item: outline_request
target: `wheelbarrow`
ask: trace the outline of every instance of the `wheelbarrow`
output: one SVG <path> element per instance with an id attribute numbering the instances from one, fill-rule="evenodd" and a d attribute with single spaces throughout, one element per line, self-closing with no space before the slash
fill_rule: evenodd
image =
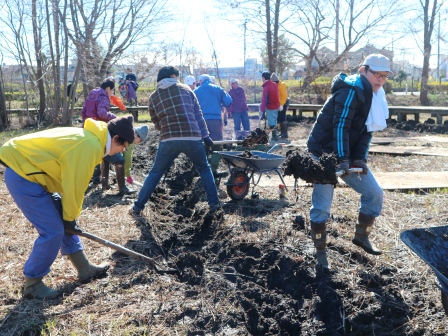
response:
<path id="1" fill-rule="evenodd" d="M 447 316 L 448 314 L 448 233 L 448 226 L 442 226 L 438 227 L 434 227 L 413 229 L 403 231 L 400 235 L 401 240 L 416 254 L 431 267 L 435 274 L 437 279 L 436 284 L 441 291 L 441 298 L 443 307 Z"/>
<path id="2" fill-rule="evenodd" d="M 283 185 L 285 185 L 281 172 L 282 170 L 281 166 L 286 157 L 270 153 L 277 148 L 281 144 L 277 144 L 268 151 L 267 152 L 259 151 L 250 151 L 252 157 L 245 157 L 244 155 L 248 151 L 220 151 L 216 152 L 227 165 L 231 176 L 225 184 L 227 188 L 227 195 L 233 200 L 241 200 L 245 198 L 248 193 L 251 181 L 255 187 L 259 182 L 263 174 L 264 173 L 275 172 L 279 177 Z M 258 178 L 255 182 L 255 174 L 258 173 Z"/>

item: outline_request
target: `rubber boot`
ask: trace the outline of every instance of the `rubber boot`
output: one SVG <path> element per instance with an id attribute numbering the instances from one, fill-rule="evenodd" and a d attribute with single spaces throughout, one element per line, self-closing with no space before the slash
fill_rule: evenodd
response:
<path id="1" fill-rule="evenodd" d="M 355 237 L 352 241 L 354 244 L 364 249 L 364 251 L 370 254 L 375 255 L 380 255 L 383 253 L 379 249 L 370 242 L 368 237 L 374 224 L 375 217 L 366 215 L 360 212 L 358 218 L 358 222 L 356 225 Z"/>
<path id="2" fill-rule="evenodd" d="M 130 189 L 125 185 L 125 178 L 124 165 L 122 164 L 116 164 L 115 167 L 116 177 L 119 190 L 119 193 L 128 195 L 136 193 L 136 190 Z"/>
<path id="3" fill-rule="evenodd" d="M 111 188 L 111 186 L 109 184 L 109 179 L 110 163 L 104 160 L 103 159 L 102 166 L 102 189 L 103 191 L 110 190 Z"/>
<path id="4" fill-rule="evenodd" d="M 25 282 L 23 290 L 23 296 L 28 298 L 41 299 L 53 299 L 59 296 L 61 293 L 60 291 L 52 289 L 48 287 L 43 283 L 42 278 L 31 278 L 25 277 Z"/>
<path id="5" fill-rule="evenodd" d="M 94 172 L 92 178 L 92 183 L 95 184 L 99 184 L 101 181 L 101 164 L 97 164 L 99 165 L 95 166 Z"/>
<path id="6" fill-rule="evenodd" d="M 288 122 L 286 121 L 284 122 L 282 122 L 280 126 L 281 131 L 281 135 L 280 137 L 284 139 L 287 139 L 288 137 Z"/>
<path id="7" fill-rule="evenodd" d="M 74 253 L 67 256 L 77 270 L 78 272 L 78 278 L 80 282 L 85 283 L 91 280 L 101 276 L 105 274 L 109 268 L 111 264 L 104 262 L 99 265 L 95 265 L 91 263 L 87 258 L 83 249 L 79 251 Z"/>
<path id="8" fill-rule="evenodd" d="M 272 128 L 271 126 L 272 131 L 272 135 L 271 140 L 276 141 L 278 140 L 277 134 L 277 130 L 274 125 Z"/>
<path id="9" fill-rule="evenodd" d="M 328 270 L 329 268 L 326 251 L 326 222 L 320 223 L 311 222 L 311 235 L 314 245 L 316 249 L 315 258 L 317 262 L 316 269 L 318 270 L 323 269 Z"/>

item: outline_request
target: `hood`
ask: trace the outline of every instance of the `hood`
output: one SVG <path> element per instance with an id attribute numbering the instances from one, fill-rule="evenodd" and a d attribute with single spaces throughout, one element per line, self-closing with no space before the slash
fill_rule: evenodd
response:
<path id="1" fill-rule="evenodd" d="M 165 78 L 163 79 L 157 83 L 157 87 L 161 89 L 165 89 L 169 87 L 178 83 L 180 82 L 177 79 L 173 78 Z"/>
<path id="2" fill-rule="evenodd" d="M 100 140 L 101 144 L 105 146 L 108 137 L 109 131 L 108 133 L 107 123 L 101 121 L 97 121 L 93 119 L 89 118 L 87 118 L 84 123 L 84 129 L 92 133 Z"/>

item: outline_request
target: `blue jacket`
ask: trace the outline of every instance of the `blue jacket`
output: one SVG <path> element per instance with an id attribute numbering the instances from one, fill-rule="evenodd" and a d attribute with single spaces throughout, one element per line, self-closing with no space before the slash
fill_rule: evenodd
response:
<path id="1" fill-rule="evenodd" d="M 211 83 L 210 80 L 204 80 L 202 84 L 197 88 L 194 91 L 197 97 L 205 120 L 221 120 L 222 106 L 228 107 L 232 104 L 232 99 L 229 94 L 220 87 Z"/>
<path id="2" fill-rule="evenodd" d="M 365 124 L 371 107 L 373 94 L 371 85 L 365 77 L 359 74 L 350 76 L 341 73 L 334 77 L 331 87 L 332 96 L 325 103 L 319 114 L 307 141 L 307 146 L 310 152 L 318 157 L 325 153 L 335 153 L 339 161 L 350 160 L 366 160 L 370 143 L 372 136 L 372 132 L 368 132 Z"/>

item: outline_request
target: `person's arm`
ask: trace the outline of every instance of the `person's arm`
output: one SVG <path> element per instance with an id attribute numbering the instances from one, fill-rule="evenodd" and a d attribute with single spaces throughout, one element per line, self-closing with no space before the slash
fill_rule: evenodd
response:
<path id="1" fill-rule="evenodd" d="M 231 105 L 232 103 L 232 97 L 223 89 L 221 89 L 221 102 L 224 107 L 227 107 Z"/>
<path id="2" fill-rule="evenodd" d="M 262 97 L 261 99 L 261 103 L 259 109 L 261 112 L 265 112 L 266 108 L 267 100 L 267 87 L 263 87 Z"/>
<path id="3" fill-rule="evenodd" d="M 288 98 L 286 84 L 282 82 L 281 83 L 278 87 L 279 91 L 279 95 L 280 105 L 284 106 L 286 104 L 287 96 Z"/>
<path id="4" fill-rule="evenodd" d="M 106 122 L 113 119 L 117 118 L 116 115 L 110 112 L 110 100 L 107 94 L 107 93 L 104 95 L 99 95 L 98 97 L 97 114 L 99 119 Z"/>
<path id="5" fill-rule="evenodd" d="M 203 115 L 199 102 L 196 96 L 192 91 L 191 93 L 191 98 L 194 110 L 194 115 L 201 133 L 202 138 L 208 137 L 209 136 L 209 132 L 204 118 Z"/>
<path id="6" fill-rule="evenodd" d="M 350 152 L 349 141 L 351 125 L 354 117 L 357 112 L 359 104 L 355 88 L 339 90 L 334 93 L 335 111 L 333 118 L 333 132 L 334 150 L 338 157 L 339 162 L 349 160 L 350 156 Z"/>
<path id="7" fill-rule="evenodd" d="M 151 119 L 151 120 L 155 126 L 155 129 L 160 131 L 160 127 L 159 118 L 155 110 L 152 105 L 151 100 L 151 98 L 149 101 L 148 108 Z"/>
<path id="8" fill-rule="evenodd" d="M 135 146 L 134 142 L 127 147 L 127 148 L 125 152 L 123 152 L 123 156 L 125 161 L 124 164 L 125 177 L 127 177 L 131 175 L 132 159 Z"/>

